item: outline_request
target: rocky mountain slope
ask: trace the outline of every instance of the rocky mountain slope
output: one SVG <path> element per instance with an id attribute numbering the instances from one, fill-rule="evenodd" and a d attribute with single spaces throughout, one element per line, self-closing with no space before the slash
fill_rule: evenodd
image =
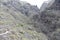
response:
<path id="1" fill-rule="evenodd" d="M 38 15 L 34 15 L 33 17 L 34 21 L 34 27 L 35 27 L 37 32 L 42 32 L 43 33 L 48 36 L 48 40 L 60 40 L 60 0 L 55 0 L 55 2 L 51 5 L 50 6 L 50 7 L 47 6 L 44 11 L 40 12 Z M 40 30 L 41 30 L 42 31 L 40 31 Z"/>
<path id="2" fill-rule="evenodd" d="M 45 6 L 46 5 L 46 7 L 41 8 L 43 9 L 38 9 L 37 6 L 30 5 L 29 3 L 24 2 L 17 0 L 2 0 L 4 1 L 0 0 L 0 40 L 60 40 L 60 0 L 55 0 L 51 2 L 53 3 L 50 2 L 47 6 L 47 4 L 42 5 Z M 44 11 L 41 11 L 42 10 Z"/>
<path id="3" fill-rule="evenodd" d="M 28 3 L 24 2 L 21 1 L 21 3 L 19 0 L 15 1 L 17 0 L 11 0 L 7 2 L 3 2 L 3 4 L 10 8 L 13 7 L 14 7 L 15 11 L 19 11 L 23 14 L 27 16 L 33 15 L 39 13 L 40 10 L 36 7 L 38 6 L 33 6 Z M 33 14 L 32 15 L 32 13 L 33 13 Z"/>
<path id="4" fill-rule="evenodd" d="M 40 12 L 36 8 L 34 8 L 34 6 L 33 5 L 31 9 L 29 9 L 30 8 L 30 5 L 27 5 L 25 3 L 24 4 L 19 4 L 24 2 L 19 2 L 19 0 L 0 0 L 0 40 L 48 40 L 47 36 L 44 33 L 41 33 L 41 32 L 39 33 L 35 31 L 35 29 L 32 24 L 27 24 L 32 21 L 29 19 L 30 17 L 27 17 L 26 15 L 23 14 L 27 11 L 24 11 L 25 9 L 21 9 L 21 7 L 20 6 L 24 5 L 23 8 L 25 8 L 24 6 L 26 5 L 26 6 L 29 6 L 29 8 L 28 7 L 26 7 L 28 9 L 31 10 L 30 12 L 34 14 L 35 12 L 33 12 L 33 11 L 37 11 L 36 13 Z M 22 11 L 24 11 L 24 13 Z M 29 13 L 29 15 L 31 14 Z M 19 10 L 22 10 L 22 11 Z M 32 11 L 32 10 L 34 10 Z M 24 4 L 25 4 L 25 5 Z M 35 9 L 36 9 L 36 10 Z"/>

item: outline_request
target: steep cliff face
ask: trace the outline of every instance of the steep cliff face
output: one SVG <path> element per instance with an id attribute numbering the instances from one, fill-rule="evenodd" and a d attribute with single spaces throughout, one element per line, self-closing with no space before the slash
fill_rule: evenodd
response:
<path id="1" fill-rule="evenodd" d="M 60 33 L 59 35 L 60 29 L 60 0 L 55 0 L 55 2 L 51 5 L 50 6 L 50 7 L 47 6 L 44 11 L 43 10 L 40 14 L 33 16 L 34 22 L 34 27 L 35 27 L 37 32 L 43 32 L 45 34 L 49 37 L 49 40 L 60 40 Z M 40 30 L 41 30 L 42 31 L 40 31 Z"/>
<path id="2" fill-rule="evenodd" d="M 19 7 L 23 4 L 20 4 L 20 2 L 16 0 L 0 0 L 0 40 L 47 40 L 48 39 L 46 35 L 45 34 L 36 32 L 34 27 L 33 26 L 33 25 L 27 23 L 30 22 L 32 21 L 29 19 L 30 18 L 25 15 L 20 11 L 18 10 L 22 8 Z M 34 7 L 33 11 L 35 9 Z M 22 3 L 22 2 L 21 1 L 21 3 Z M 25 4 L 25 3 L 24 2 L 24 4 Z M 27 7 L 26 6 L 26 8 L 27 8 Z M 23 11 L 24 11 L 24 10 L 23 9 Z"/>
<path id="3" fill-rule="evenodd" d="M 40 10 L 40 12 L 45 10 L 45 9 L 48 5 L 48 3 L 44 2 L 41 7 Z"/>
<path id="4" fill-rule="evenodd" d="M 60 0 L 55 0 L 55 3 L 54 1 L 53 5 L 50 6 L 50 9 L 59 10 L 60 10 Z"/>

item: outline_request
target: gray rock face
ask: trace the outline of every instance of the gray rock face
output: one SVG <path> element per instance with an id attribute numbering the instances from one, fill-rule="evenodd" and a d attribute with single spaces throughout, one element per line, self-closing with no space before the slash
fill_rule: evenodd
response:
<path id="1" fill-rule="evenodd" d="M 19 11 L 23 14 L 27 16 L 29 16 L 40 13 L 40 11 L 37 6 L 33 6 L 28 3 L 24 2 L 21 1 L 21 3 L 19 0 L 15 1 L 17 0 L 9 0 L 6 2 L 2 2 L 3 4 L 4 5 L 10 8 L 14 7 L 14 9 L 12 10 Z M 32 15 L 32 13 L 33 13 L 33 14 Z"/>
<path id="2" fill-rule="evenodd" d="M 41 7 L 40 10 L 40 12 L 45 10 L 45 9 L 48 5 L 48 3 L 44 2 Z"/>
<path id="3" fill-rule="evenodd" d="M 50 7 L 46 7 L 46 9 L 39 14 L 38 15 L 33 16 L 33 19 L 34 19 L 34 26 L 35 27 L 37 32 L 42 32 L 45 34 L 49 37 L 49 40 L 60 40 L 60 35 L 58 31 L 55 30 L 60 29 L 60 0 L 55 0 L 55 2 L 52 5 L 50 5 Z M 55 32 L 57 32 L 56 34 Z M 54 34 L 53 34 L 54 33 Z M 52 36 L 53 35 L 53 36 Z"/>
<path id="4" fill-rule="evenodd" d="M 54 0 L 56 1 L 52 4 L 54 5 L 50 5 L 52 6 L 48 9 L 60 10 L 60 0 Z"/>

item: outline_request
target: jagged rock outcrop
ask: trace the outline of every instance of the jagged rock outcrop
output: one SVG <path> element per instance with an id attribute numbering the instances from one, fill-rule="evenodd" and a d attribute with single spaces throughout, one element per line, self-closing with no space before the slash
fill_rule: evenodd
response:
<path id="1" fill-rule="evenodd" d="M 52 4 L 54 5 L 51 5 L 50 9 L 59 10 L 60 10 L 60 0 L 54 0 L 56 1 Z"/>
<path id="2" fill-rule="evenodd" d="M 60 34 L 59 33 L 60 32 L 60 0 L 55 0 L 54 3 L 52 5 L 50 5 L 50 7 L 49 7 L 48 6 L 45 8 L 46 9 L 39 14 L 38 15 L 33 16 L 33 19 L 34 19 L 34 26 L 36 29 L 37 32 L 41 32 L 45 34 L 49 37 L 49 40 L 60 40 Z M 59 29 L 59 30 L 58 29 Z M 58 30 L 58 31 L 57 30 Z"/>
<path id="3" fill-rule="evenodd" d="M 40 10 L 40 12 L 44 11 L 45 9 L 51 7 L 51 5 L 56 1 L 54 0 L 49 0 L 49 2 L 44 2 L 41 7 Z"/>
<path id="4" fill-rule="evenodd" d="M 13 6 L 15 11 L 19 11 L 23 14 L 27 16 L 31 16 L 30 17 L 40 12 L 40 11 L 37 6 L 30 5 L 29 3 L 23 2 L 21 0 L 21 2 L 18 0 L 8 0 L 7 2 L 3 1 L 2 1 L 4 5 L 5 5 L 10 8 Z"/>

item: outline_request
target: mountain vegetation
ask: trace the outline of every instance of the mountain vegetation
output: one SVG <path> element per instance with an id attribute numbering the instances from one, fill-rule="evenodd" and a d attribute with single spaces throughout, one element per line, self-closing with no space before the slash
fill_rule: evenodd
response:
<path id="1" fill-rule="evenodd" d="M 40 9 L 36 6 L 34 4 L 34 6 L 28 3 L 20 1 L 21 0 L 2 0 L 4 1 L 0 0 L 0 40 L 60 40 L 60 0 L 56 0 L 52 3 L 51 4 L 49 3 L 51 5 L 47 5 L 47 3 L 44 4 L 44 2 L 42 6 L 45 6 L 46 4 L 46 7 L 41 7 L 41 9 Z"/>

